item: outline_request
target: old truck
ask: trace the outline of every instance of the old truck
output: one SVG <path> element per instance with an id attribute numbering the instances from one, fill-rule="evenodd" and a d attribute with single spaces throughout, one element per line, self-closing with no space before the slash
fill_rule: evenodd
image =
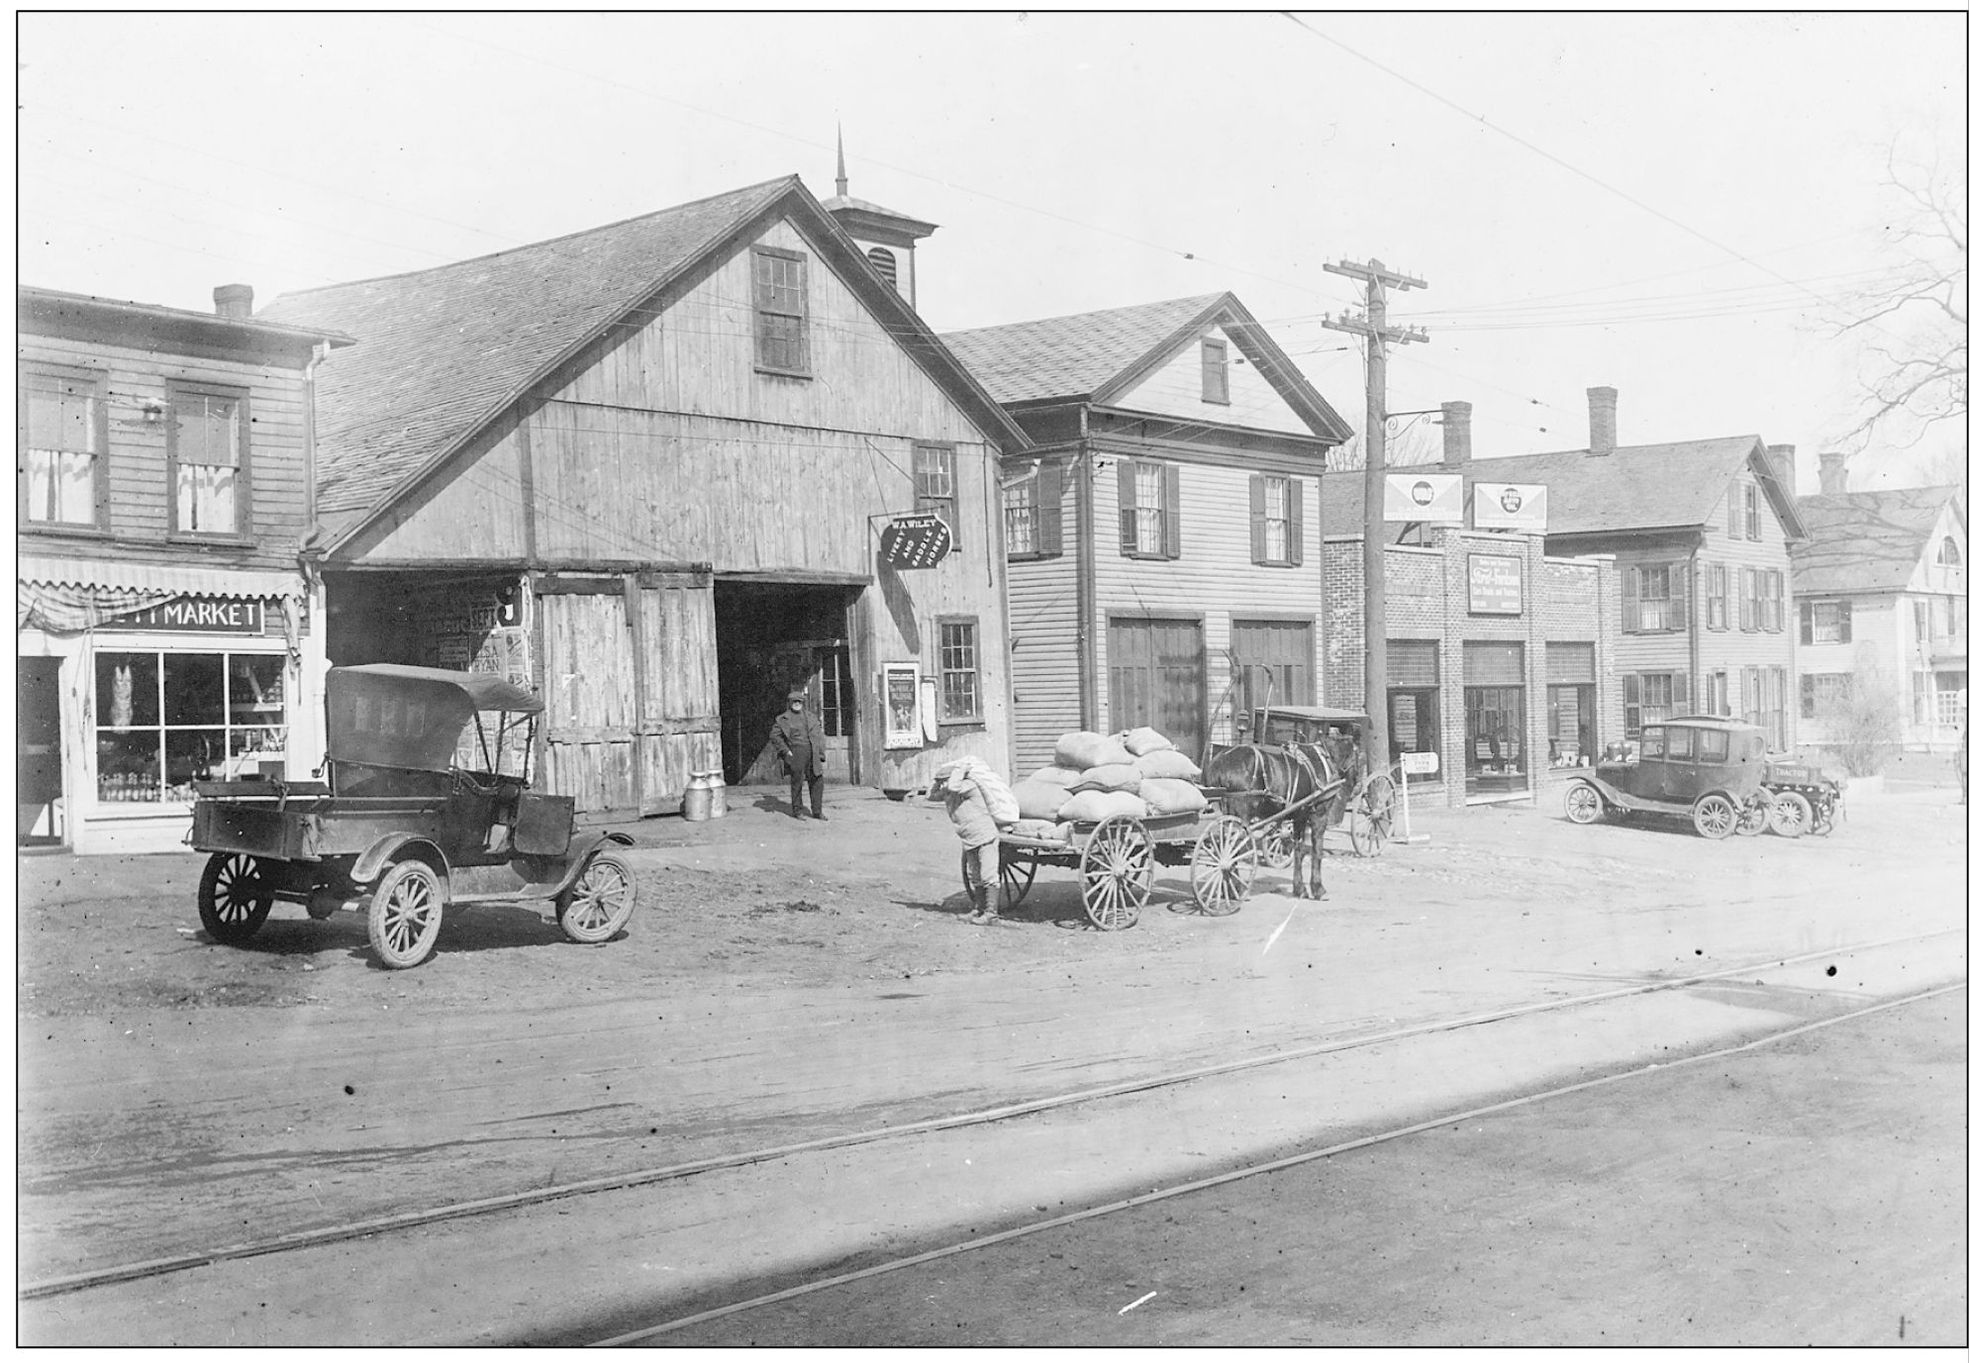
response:
<path id="1" fill-rule="evenodd" d="M 1589 774 L 1578 775 L 1563 795 L 1566 818 L 1580 824 L 1637 814 L 1688 819 L 1702 836 L 1715 839 L 1770 830 L 1784 837 L 1830 833 L 1842 809 L 1841 783 L 1806 763 L 1769 758 L 1762 729 L 1739 721 L 1708 716 L 1680 716 L 1642 727 L 1637 757 L 1603 761 Z"/>

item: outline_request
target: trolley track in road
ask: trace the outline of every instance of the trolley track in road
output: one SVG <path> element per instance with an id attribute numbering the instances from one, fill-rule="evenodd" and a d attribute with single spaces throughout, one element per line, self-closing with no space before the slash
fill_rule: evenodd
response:
<path id="1" fill-rule="evenodd" d="M 17 1300 L 30 1301 L 82 1292 L 242 1259 L 296 1252 L 441 1223 L 760 1164 L 789 1157 L 1002 1121 L 1303 1059 L 1693 986 L 1826 959 L 1959 935 L 1958 928 L 1819 950 L 1589 994 L 1538 1002 L 1407 1027 L 1340 1038 L 1219 1063 L 1135 1078 L 1099 1087 L 967 1112 L 583 1180 L 236 1244 L 97 1269 L 25 1285 L 17 1291 Z M 1439 1120 L 1396 1132 L 1189 1185 L 1198 1188 L 1433 1127 Z M 1134 1202 L 1094 1209 L 968 1244 L 973 1247 L 1128 1206 Z M 1615 1075 L 1533 1096 L 1554 1096 L 1623 1076 Z M 1794 1035 L 1810 1026 L 1777 1035 Z"/>

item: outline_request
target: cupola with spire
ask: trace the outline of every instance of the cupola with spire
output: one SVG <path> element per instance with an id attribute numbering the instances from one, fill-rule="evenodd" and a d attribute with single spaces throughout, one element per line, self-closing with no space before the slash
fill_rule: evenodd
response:
<path id="1" fill-rule="evenodd" d="M 857 244 L 873 266 L 913 308 L 916 304 L 916 242 L 936 231 L 936 225 L 849 195 L 842 134 L 837 126 L 837 170 L 834 196 L 824 201 L 822 205 Z"/>

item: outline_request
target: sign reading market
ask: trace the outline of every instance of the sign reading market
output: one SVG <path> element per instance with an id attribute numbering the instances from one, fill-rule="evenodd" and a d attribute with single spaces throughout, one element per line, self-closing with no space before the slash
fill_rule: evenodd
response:
<path id="1" fill-rule="evenodd" d="M 105 620 L 99 628 L 132 631 L 189 632 L 254 635 L 264 634 L 265 629 L 264 601 L 257 599 L 184 596 L 144 610 Z"/>

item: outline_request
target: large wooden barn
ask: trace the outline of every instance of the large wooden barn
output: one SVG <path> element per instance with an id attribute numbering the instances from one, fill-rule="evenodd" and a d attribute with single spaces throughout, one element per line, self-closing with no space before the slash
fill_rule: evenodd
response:
<path id="1" fill-rule="evenodd" d="M 267 311 L 271 319 L 347 331 L 362 343 L 319 367 L 319 560 L 327 585 L 330 661 L 393 661 L 500 671 L 542 689 L 546 700 L 543 778 L 589 811 L 671 812 L 694 771 L 722 771 L 729 781 L 776 779 L 766 734 L 791 685 L 803 687 L 828 728 L 831 778 L 890 788 L 920 785 L 939 762 L 967 754 L 1007 766 L 1011 733 L 997 458 L 1025 445 L 1018 428 L 952 357 L 869 255 L 869 204 L 839 220 L 792 176 L 593 230 L 431 270 L 286 295 Z M 893 518 L 928 511 L 948 521 L 955 547 L 936 567 L 890 567 L 879 546 Z M 909 234 L 931 226 L 894 215 Z"/>

